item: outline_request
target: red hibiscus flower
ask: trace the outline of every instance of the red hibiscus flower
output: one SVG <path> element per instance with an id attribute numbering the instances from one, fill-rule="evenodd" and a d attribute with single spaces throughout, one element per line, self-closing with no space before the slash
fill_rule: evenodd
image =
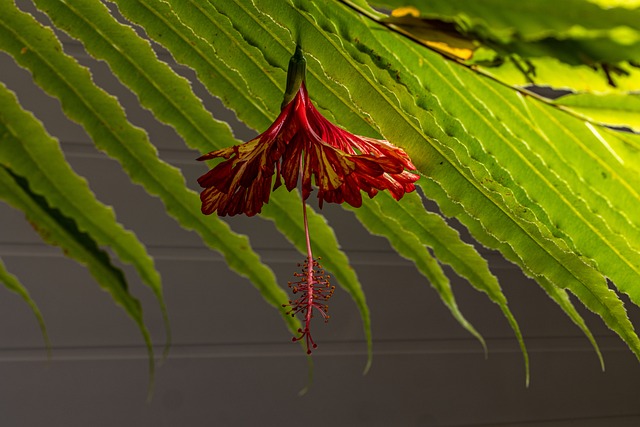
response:
<path id="1" fill-rule="evenodd" d="M 327 320 L 326 304 L 317 302 L 327 300 L 333 292 L 318 263 L 312 256 L 307 222 L 305 201 L 316 186 L 320 208 L 324 202 L 337 203 L 346 202 L 355 207 L 362 206 L 362 191 L 372 198 L 379 191 L 388 190 L 396 200 L 415 189 L 414 182 L 419 178 L 411 161 L 404 151 L 386 141 L 352 134 L 334 125 L 321 115 L 310 101 L 305 84 L 306 61 L 299 45 L 289 64 L 286 91 L 280 114 L 266 131 L 251 141 L 202 155 L 198 160 L 222 158 L 221 162 L 197 180 L 204 189 L 201 193 L 202 209 L 203 214 L 216 213 L 221 216 L 243 214 L 250 216 L 260 213 L 263 205 L 269 201 L 270 193 L 283 184 L 289 192 L 300 184 L 303 202 L 304 223 L 307 242 L 307 256 L 299 282 L 289 284 L 295 294 L 301 292 L 301 297 L 289 303 L 291 315 L 304 311 L 305 327 L 293 341 L 306 337 L 308 352 L 316 346 L 310 336 L 309 325 L 314 307 Z"/>

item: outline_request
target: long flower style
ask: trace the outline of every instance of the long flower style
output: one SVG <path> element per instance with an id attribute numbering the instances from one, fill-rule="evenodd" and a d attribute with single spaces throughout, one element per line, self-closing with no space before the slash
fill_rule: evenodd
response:
<path id="1" fill-rule="evenodd" d="M 334 125 L 321 115 L 310 101 L 305 83 L 306 61 L 298 45 L 289 63 L 286 91 L 279 116 L 267 130 L 251 141 L 205 154 L 197 160 L 223 158 L 221 162 L 197 180 L 203 188 L 201 196 L 203 214 L 216 213 L 221 216 L 243 214 L 250 216 L 260 213 L 263 205 L 269 201 L 270 193 L 284 184 L 289 192 L 300 185 L 302 197 L 304 225 L 307 247 L 307 258 L 303 265 L 303 272 L 294 274 L 300 281 L 289 284 L 295 294 L 300 293 L 300 297 L 286 305 L 291 307 L 288 313 L 294 316 L 298 313 L 304 313 L 305 326 L 293 340 L 306 339 L 308 354 L 316 345 L 310 335 L 310 324 L 314 308 L 328 321 L 326 302 L 334 292 L 318 261 L 313 258 L 307 221 L 306 201 L 316 185 L 320 208 L 325 202 L 336 203 L 346 202 L 355 207 L 362 206 L 362 191 L 372 198 L 381 190 L 388 190 L 396 200 L 415 189 L 414 182 L 419 178 L 411 161 L 403 150 L 385 141 L 352 134 Z"/>

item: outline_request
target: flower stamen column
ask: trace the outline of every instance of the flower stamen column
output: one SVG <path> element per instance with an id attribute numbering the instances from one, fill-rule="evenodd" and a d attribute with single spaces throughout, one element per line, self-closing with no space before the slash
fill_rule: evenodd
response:
<path id="1" fill-rule="evenodd" d="M 291 307 L 287 314 L 294 316 L 299 312 L 304 312 L 304 329 L 301 328 L 297 331 L 302 335 L 291 338 L 294 342 L 306 338 L 307 353 L 310 354 L 317 346 L 311 335 L 310 326 L 314 308 L 319 311 L 325 321 L 329 321 L 328 308 L 325 302 L 329 300 L 333 294 L 335 287 L 330 285 L 329 276 L 325 274 L 318 261 L 313 258 L 308 222 L 306 200 L 302 200 L 303 219 L 306 243 L 307 257 L 302 267 L 302 273 L 294 273 L 294 276 L 301 278 L 298 282 L 289 282 L 288 285 L 292 288 L 294 295 L 301 291 L 301 296 L 294 301 L 290 300 L 288 304 L 283 304 L 283 307 Z M 302 158 L 300 170 L 303 171 Z"/>

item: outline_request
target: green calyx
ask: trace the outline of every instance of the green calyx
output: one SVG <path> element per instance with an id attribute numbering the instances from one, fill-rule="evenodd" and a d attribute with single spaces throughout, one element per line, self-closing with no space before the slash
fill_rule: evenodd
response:
<path id="1" fill-rule="evenodd" d="M 287 76 L 287 84 L 283 101 L 281 105 L 281 109 L 294 99 L 301 85 L 305 81 L 306 71 L 306 60 L 302 52 L 300 45 L 297 45 L 294 55 L 291 58 L 289 62 Z"/>

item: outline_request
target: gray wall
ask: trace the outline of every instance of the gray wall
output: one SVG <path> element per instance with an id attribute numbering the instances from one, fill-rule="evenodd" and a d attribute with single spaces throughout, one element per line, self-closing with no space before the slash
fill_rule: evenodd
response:
<path id="1" fill-rule="evenodd" d="M 512 426 L 543 427 L 640 426 L 640 366 L 631 352 L 590 313 L 584 313 L 602 348 L 608 369 L 602 373 L 596 356 L 585 338 L 536 285 L 498 255 L 483 250 L 500 279 L 525 336 L 531 354 L 531 386 L 526 389 L 522 358 L 512 333 L 497 307 L 459 278 L 452 277 L 461 309 L 488 341 L 489 357 L 485 360 L 481 346 L 455 322 L 428 283 L 411 264 L 395 255 L 384 240 L 368 235 L 351 214 L 334 205 L 324 209 L 363 284 L 372 313 L 375 353 L 372 370 L 363 377 L 366 354 L 358 311 L 344 291 L 337 290 L 331 302 L 332 321 L 316 325 L 315 382 L 306 397 L 296 396 L 307 380 L 306 361 L 274 309 L 263 302 L 250 283 L 231 272 L 218 254 L 205 249 L 196 235 L 182 230 L 165 214 L 160 203 L 129 182 L 117 164 L 94 149 L 83 130 L 63 117 L 57 102 L 43 94 L 8 56 L 0 53 L 0 78 L 17 92 L 24 105 L 44 121 L 50 132 L 59 138 L 72 166 L 88 179 L 99 199 L 115 207 L 120 221 L 139 235 L 149 248 L 162 274 L 175 339 L 170 357 L 158 371 L 154 400 L 146 404 L 147 368 L 145 349 L 135 326 L 83 268 L 63 256 L 59 250 L 43 245 L 19 212 L 0 204 L 0 256 L 31 292 L 43 311 L 54 347 L 53 359 L 48 363 L 38 328 L 28 308 L 13 293 L 0 289 L 0 426 L 214 426 L 303 424 L 307 426 Z M 104 65 L 91 62 L 77 44 L 67 43 L 66 48 L 84 63 L 92 63 L 96 81 L 126 102 L 131 119 L 147 128 L 162 157 L 182 169 L 190 187 L 205 169 L 174 133 L 137 107 L 133 96 L 115 82 Z M 283 284 L 290 278 L 301 258 L 267 221 L 257 218 L 233 218 L 233 228 L 246 233 Z M 146 318 L 160 350 L 163 341 L 161 316 L 149 291 L 133 279 L 132 288 L 147 308 Z M 640 310 L 628 304 L 631 317 L 640 325 Z M 203 94 L 208 107 L 219 109 L 217 101 Z M 238 127 L 237 136 L 245 140 L 253 134 Z"/>

